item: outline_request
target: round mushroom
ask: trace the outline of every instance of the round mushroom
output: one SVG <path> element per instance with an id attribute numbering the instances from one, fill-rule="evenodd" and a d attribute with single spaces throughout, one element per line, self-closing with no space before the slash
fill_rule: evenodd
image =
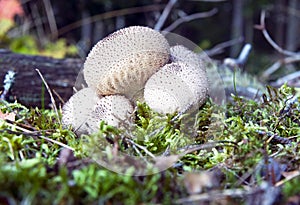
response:
<path id="1" fill-rule="evenodd" d="M 93 108 L 100 99 L 97 95 L 95 89 L 91 88 L 84 88 L 79 91 L 72 96 L 64 105 L 62 109 L 62 123 L 64 128 L 66 128 L 70 126 L 74 129 L 75 133 L 79 135 L 88 133 L 90 129 L 89 123 L 89 119 L 91 116 L 93 109 Z"/>
<path id="2" fill-rule="evenodd" d="M 130 102 L 126 97 L 119 95 L 114 95 L 102 97 L 103 98 L 98 97 L 94 89 L 92 88 L 84 88 L 73 95 L 63 107 L 62 110 L 62 123 L 64 128 L 71 126 L 75 132 L 75 133 L 79 135 L 84 134 L 91 134 L 99 130 L 100 121 L 104 121 L 108 124 L 116 127 L 120 127 L 122 121 L 130 121 L 130 117 L 133 112 L 133 107 Z"/>
<path id="3" fill-rule="evenodd" d="M 145 85 L 144 94 L 145 101 L 154 111 L 165 114 L 170 113 L 186 111 L 188 109 L 194 108 L 203 104 L 207 96 L 208 88 L 207 76 L 204 70 L 196 67 L 192 64 L 187 63 L 178 61 L 178 62 L 167 64 L 163 67 L 150 78 Z"/>
<path id="4" fill-rule="evenodd" d="M 177 46 L 172 46 L 170 49 L 170 61 L 173 62 L 183 62 L 191 64 L 193 64 L 196 68 L 205 69 L 205 66 L 202 64 L 204 63 L 202 59 L 200 58 L 198 54 L 193 52 L 185 47 L 181 45 L 175 45 Z"/>
<path id="5" fill-rule="evenodd" d="M 106 96 L 100 99 L 96 104 L 93 109 L 92 117 L 91 120 L 96 127 L 98 128 L 100 121 L 104 121 L 108 124 L 117 127 L 121 127 L 121 124 L 130 122 L 130 119 L 134 110 L 134 109 L 132 105 L 129 100 L 125 97 L 120 95 L 109 95 L 111 96 Z"/>
<path id="6" fill-rule="evenodd" d="M 137 95 L 142 91 L 146 81 L 161 67 L 167 63 L 169 59 L 169 45 L 164 36 L 157 31 L 147 27 L 137 26 L 132 26 L 116 31 L 97 43 L 90 52 L 84 64 L 84 77 L 88 86 L 96 88 L 99 95 L 105 95 L 120 94 L 125 96 L 130 99 L 136 98 Z"/>

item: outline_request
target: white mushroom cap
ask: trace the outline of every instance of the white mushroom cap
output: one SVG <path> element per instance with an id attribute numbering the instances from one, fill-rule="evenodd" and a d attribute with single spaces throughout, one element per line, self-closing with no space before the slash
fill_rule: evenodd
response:
<path id="1" fill-rule="evenodd" d="M 139 92 L 141 92 L 146 82 L 152 74 L 154 74 L 157 70 L 168 62 L 169 58 L 169 44 L 162 34 L 150 28 L 138 26 L 133 26 L 116 31 L 97 43 L 90 52 L 84 64 L 84 77 L 88 85 L 96 88 L 99 95 L 103 95 L 122 94 L 131 99 Z"/>
<path id="2" fill-rule="evenodd" d="M 134 109 L 132 105 L 129 100 L 125 97 L 120 95 L 109 95 L 111 96 L 106 96 L 100 99 L 94 107 L 91 122 L 92 120 L 95 126 L 95 122 L 97 127 L 98 128 L 100 121 L 104 121 L 108 124 L 116 127 L 120 127 L 122 122 L 126 122 L 125 123 L 129 121 Z"/>
<path id="3" fill-rule="evenodd" d="M 192 64 L 196 67 L 205 70 L 205 66 L 202 64 L 204 63 L 203 61 L 197 53 L 195 53 L 192 51 L 181 45 L 175 45 L 177 46 L 172 46 L 170 49 L 170 58 L 171 62 L 183 62 L 187 63 Z"/>
<path id="4" fill-rule="evenodd" d="M 165 114 L 168 113 L 181 112 L 186 110 L 189 106 L 196 107 L 201 105 L 205 100 L 207 96 L 208 85 L 207 78 L 205 71 L 201 69 L 197 68 L 192 64 L 190 64 L 183 62 L 179 62 L 175 63 L 171 63 L 166 65 L 162 68 L 149 79 L 145 85 L 144 94 L 145 101 L 154 111 Z"/>
<path id="5" fill-rule="evenodd" d="M 69 126 L 71 126 L 75 131 L 78 134 L 88 133 L 88 130 L 90 130 L 89 125 L 89 119 L 92 113 L 94 107 L 96 103 L 100 99 L 93 88 L 84 88 L 73 95 L 64 105 L 62 109 L 62 123 L 65 128 Z"/>
<path id="6" fill-rule="evenodd" d="M 90 134 L 95 132 L 99 130 L 100 121 L 104 121 L 108 124 L 119 128 L 121 121 L 129 120 L 130 116 L 133 112 L 133 107 L 130 102 L 126 97 L 119 95 L 115 95 L 107 96 L 99 98 L 93 88 L 84 88 L 72 96 L 67 103 L 63 106 L 62 113 L 63 114 L 62 121 L 64 128 L 71 126 L 78 135 L 83 134 Z"/>

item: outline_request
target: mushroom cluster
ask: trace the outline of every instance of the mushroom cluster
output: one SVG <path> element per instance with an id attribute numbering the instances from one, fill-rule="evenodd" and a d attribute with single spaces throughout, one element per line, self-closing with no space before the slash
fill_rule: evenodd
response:
<path id="1" fill-rule="evenodd" d="M 183 111 L 187 106 L 196 107 L 202 104 L 206 98 L 208 89 L 208 85 L 204 63 L 199 59 L 198 55 L 183 46 L 179 45 L 171 47 L 165 37 L 159 32 L 147 27 L 137 26 L 132 26 L 116 31 L 98 42 L 92 49 L 88 55 L 84 64 L 83 74 L 88 87 L 81 90 L 73 95 L 63 107 L 63 115 L 62 122 L 64 126 L 72 126 L 77 134 L 87 133 L 90 134 L 98 130 L 99 124 L 102 120 L 113 126 L 120 127 L 124 121 L 130 121 L 137 100 L 146 102 L 154 111 L 165 114 Z"/>

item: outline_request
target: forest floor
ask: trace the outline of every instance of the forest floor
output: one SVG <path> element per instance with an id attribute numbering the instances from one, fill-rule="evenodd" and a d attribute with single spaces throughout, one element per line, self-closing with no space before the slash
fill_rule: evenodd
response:
<path id="1" fill-rule="evenodd" d="M 232 95 L 232 101 L 223 106 L 212 103 L 210 99 L 194 114 L 161 116 L 151 110 L 147 105 L 139 103 L 136 110 L 134 127 L 120 130 L 101 122 L 99 132 L 94 134 L 78 136 L 70 129 L 64 129 L 61 123 L 61 113 L 46 109 L 28 108 L 18 103 L 0 102 L 0 204 L 246 204 L 250 205 L 259 204 L 269 205 L 274 204 L 300 204 L 300 151 L 299 147 L 300 137 L 300 99 L 294 89 L 285 85 L 278 89 L 268 87 L 260 102 Z"/>

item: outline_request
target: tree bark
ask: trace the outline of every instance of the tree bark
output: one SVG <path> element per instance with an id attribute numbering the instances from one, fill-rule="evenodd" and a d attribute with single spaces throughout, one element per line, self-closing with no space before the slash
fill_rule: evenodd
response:
<path id="1" fill-rule="evenodd" d="M 231 31 L 231 39 L 235 39 L 238 38 L 243 37 L 243 1 L 241 0 L 233 0 L 232 7 L 233 7 Z M 238 53 L 239 53 L 241 48 L 241 44 L 237 44 L 233 46 L 232 46 L 230 50 L 230 57 L 234 58 L 237 57 Z"/>
<path id="2" fill-rule="evenodd" d="M 9 101 L 17 101 L 29 107 L 41 107 L 43 103 L 47 109 L 52 106 L 49 94 L 45 88 L 41 79 L 35 69 L 39 69 L 52 92 L 57 105 L 61 105 L 63 101 L 67 101 L 73 93 L 73 87 L 78 74 L 82 68 L 83 60 L 79 59 L 56 59 L 48 57 L 37 56 L 33 56 L 18 54 L 5 50 L 0 50 L 0 86 L 0 93 L 4 88 L 4 80 L 5 76 L 9 70 L 14 71 L 16 74 L 14 82 L 5 99 Z"/>
<path id="3" fill-rule="evenodd" d="M 286 49 L 290 51 L 296 51 L 298 46 L 298 41 L 297 43 L 299 36 L 299 18 L 296 14 L 297 9 L 299 9 L 299 5 L 298 0 L 290 0 L 288 6 L 289 10 L 288 15 L 287 27 L 286 32 Z M 293 11 L 295 12 L 292 12 Z"/>
<path id="4" fill-rule="evenodd" d="M 284 32 L 285 28 L 284 27 L 284 23 L 285 19 L 283 9 L 285 5 L 284 0 L 276 0 L 274 5 L 275 7 L 274 14 L 275 12 L 275 33 L 274 31 L 275 38 L 275 42 L 281 47 L 283 47 L 284 43 Z"/>

